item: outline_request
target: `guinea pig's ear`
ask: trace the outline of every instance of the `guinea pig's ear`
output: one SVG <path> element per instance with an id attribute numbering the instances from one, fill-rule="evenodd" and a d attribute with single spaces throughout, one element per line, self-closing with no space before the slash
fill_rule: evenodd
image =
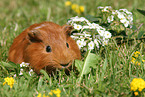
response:
<path id="1" fill-rule="evenodd" d="M 31 42 L 41 42 L 42 41 L 42 37 L 40 31 L 39 31 L 35 29 L 31 30 L 28 32 L 28 38 L 30 41 Z"/>
<path id="2" fill-rule="evenodd" d="M 70 36 L 71 34 L 72 29 L 73 31 L 73 26 L 69 25 L 63 25 L 62 28 L 65 33 Z"/>

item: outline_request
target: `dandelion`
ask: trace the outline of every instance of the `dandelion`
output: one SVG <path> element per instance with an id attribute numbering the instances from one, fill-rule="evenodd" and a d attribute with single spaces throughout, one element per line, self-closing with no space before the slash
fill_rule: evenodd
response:
<path id="1" fill-rule="evenodd" d="M 137 96 L 138 94 L 138 92 L 134 92 L 134 95 Z"/>
<path id="2" fill-rule="evenodd" d="M 66 1 L 65 4 L 65 6 L 70 6 L 72 4 L 71 1 Z"/>
<path id="3" fill-rule="evenodd" d="M 71 9 L 72 7 L 72 11 L 73 10 L 79 14 L 80 14 L 80 10 L 79 5 L 75 4 L 72 4 Z"/>
<path id="4" fill-rule="evenodd" d="M 71 10 L 74 10 L 79 6 L 76 4 L 72 4 L 71 8 L 73 9 Z"/>
<path id="5" fill-rule="evenodd" d="M 15 81 L 11 76 L 10 78 L 8 77 L 3 79 L 6 81 L 2 84 L 5 85 L 7 83 L 10 87 L 11 88 L 12 88 L 15 82 Z"/>
<path id="6" fill-rule="evenodd" d="M 49 94 L 50 95 L 52 96 L 54 93 L 57 97 L 61 97 L 60 96 L 61 91 L 58 89 L 54 90 L 51 90 Z"/>
<path id="7" fill-rule="evenodd" d="M 141 55 L 139 51 L 137 51 L 133 53 L 132 57 L 131 62 L 136 65 L 141 65 L 141 61 L 143 64 L 145 61 L 144 59 L 140 59 L 141 57 Z"/>
<path id="8" fill-rule="evenodd" d="M 44 96 L 40 96 L 43 94 L 39 93 L 37 97 L 49 97 L 50 96 L 45 96 L 45 94 L 42 95 Z"/>
<path id="9" fill-rule="evenodd" d="M 41 93 L 39 93 L 37 97 L 41 97 Z"/>
<path id="10" fill-rule="evenodd" d="M 145 81 L 141 78 L 134 78 L 131 83 L 130 85 L 131 89 L 131 91 L 137 92 L 136 91 L 138 90 L 140 93 L 145 87 Z"/>
<path id="11" fill-rule="evenodd" d="M 85 9 L 84 6 L 80 6 L 79 8 L 81 12 L 84 12 Z"/>

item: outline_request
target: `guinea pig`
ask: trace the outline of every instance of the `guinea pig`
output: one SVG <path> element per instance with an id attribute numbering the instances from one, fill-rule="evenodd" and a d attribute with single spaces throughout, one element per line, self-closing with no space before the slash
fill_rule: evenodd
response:
<path id="1" fill-rule="evenodd" d="M 81 57 L 80 51 L 77 44 L 76 43 L 70 36 L 71 35 L 71 31 L 73 28 L 73 27 L 69 25 L 65 25 L 61 26 L 52 22 L 42 22 L 44 23 L 34 24 L 32 25 L 15 38 L 9 50 L 8 59 L 8 60 L 13 62 L 17 64 L 19 64 L 23 62 L 30 63 L 30 65 L 34 70 L 37 74 L 39 74 L 41 69 L 47 70 L 46 71 L 47 73 L 51 73 L 57 69 L 67 68 L 67 69 L 71 66 L 73 61 L 76 59 L 80 59 Z"/>

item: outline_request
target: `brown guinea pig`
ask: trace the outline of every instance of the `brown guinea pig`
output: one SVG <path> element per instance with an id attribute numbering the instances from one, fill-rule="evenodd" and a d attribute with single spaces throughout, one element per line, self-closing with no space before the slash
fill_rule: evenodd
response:
<path id="1" fill-rule="evenodd" d="M 43 69 L 47 71 L 49 73 L 56 70 L 56 68 L 61 69 L 70 67 L 74 59 L 80 59 L 81 57 L 80 51 L 75 41 L 70 37 L 73 27 L 69 25 L 65 25 L 61 26 L 51 22 L 42 22 L 44 23 L 36 24 L 32 25 L 21 33 L 20 35 L 15 38 L 13 43 L 10 48 L 9 53 L 8 60 L 13 62 L 17 64 L 18 63 L 19 64 L 23 62 L 30 63 L 30 65 L 34 70 L 35 72 L 39 74 L 41 69 Z"/>

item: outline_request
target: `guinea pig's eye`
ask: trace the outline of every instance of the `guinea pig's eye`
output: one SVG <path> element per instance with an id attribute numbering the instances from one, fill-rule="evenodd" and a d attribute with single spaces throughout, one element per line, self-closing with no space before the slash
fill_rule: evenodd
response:
<path id="1" fill-rule="evenodd" d="M 69 48 L 69 44 L 67 42 L 66 44 L 67 48 Z"/>
<path id="2" fill-rule="evenodd" d="M 51 52 L 51 47 L 49 46 L 47 46 L 46 49 L 47 52 Z"/>

